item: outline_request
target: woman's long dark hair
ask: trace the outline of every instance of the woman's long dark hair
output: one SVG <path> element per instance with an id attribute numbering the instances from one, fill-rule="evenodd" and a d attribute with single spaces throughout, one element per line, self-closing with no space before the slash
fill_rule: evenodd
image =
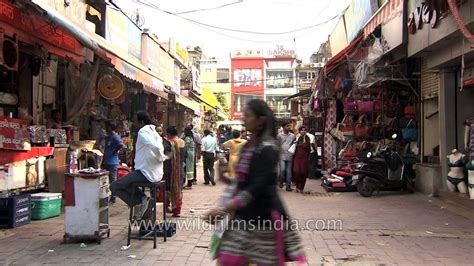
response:
<path id="1" fill-rule="evenodd" d="M 264 122 L 261 128 L 258 129 L 258 132 L 256 132 L 256 135 L 263 140 L 268 139 L 276 139 L 277 135 L 276 122 L 273 112 L 270 108 L 265 101 L 258 99 L 252 99 L 247 104 L 247 108 L 259 118 L 264 118 Z"/>
<path id="2" fill-rule="evenodd" d="M 188 126 L 188 127 L 185 128 L 184 133 L 185 137 L 191 137 L 194 141 L 194 135 L 192 131 L 192 128 Z"/>

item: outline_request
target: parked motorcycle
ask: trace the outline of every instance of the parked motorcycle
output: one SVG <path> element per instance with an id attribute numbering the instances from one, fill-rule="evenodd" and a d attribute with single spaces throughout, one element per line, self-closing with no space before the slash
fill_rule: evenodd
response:
<path id="1" fill-rule="evenodd" d="M 375 191 L 386 190 L 399 190 L 404 189 L 412 193 L 414 192 L 414 185 L 411 177 L 409 177 L 404 160 L 396 151 L 396 142 L 393 142 L 392 144 L 375 153 L 369 152 L 367 154 L 367 159 L 360 162 L 354 172 L 354 174 L 358 175 L 357 188 L 359 194 L 365 197 L 371 197 Z M 393 140 L 397 139 L 397 135 L 392 136 Z"/>

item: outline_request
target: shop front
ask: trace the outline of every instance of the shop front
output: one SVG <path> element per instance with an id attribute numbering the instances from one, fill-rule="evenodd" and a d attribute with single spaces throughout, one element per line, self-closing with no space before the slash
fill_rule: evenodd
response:
<path id="1" fill-rule="evenodd" d="M 419 101 L 419 89 L 414 69 L 417 61 L 406 58 L 406 32 L 403 28 L 405 18 L 403 1 L 387 1 L 367 20 L 361 24 L 363 33 L 352 38 L 349 29 L 345 32 L 343 27 L 338 34 L 352 41 L 329 60 L 319 74 L 310 104 L 314 112 L 321 114 L 324 119 L 322 156 L 324 169 L 330 169 L 330 173 L 323 179 L 323 186 L 329 191 L 350 191 L 356 189 L 357 180 L 352 175 L 355 166 L 351 162 L 362 154 L 369 152 L 375 154 L 389 144 L 396 147 L 396 152 L 402 156 L 410 179 L 415 177 L 414 164 L 419 160 L 420 140 L 418 132 L 420 114 L 417 105 Z M 354 18 L 349 11 L 345 15 L 346 23 Z"/>
<path id="2" fill-rule="evenodd" d="M 80 71 L 94 73 L 95 66 L 89 49 L 69 33 L 62 29 L 51 26 L 53 22 L 47 19 L 37 7 L 32 5 L 28 12 L 8 1 L 0 1 L 0 6 L 3 11 L 0 15 L 1 41 L 2 56 L 0 64 L 2 74 L 0 78 L 0 120 L 2 125 L 0 129 L 0 191 L 4 192 L 32 190 L 46 187 L 46 177 L 54 172 L 57 168 L 65 170 L 66 166 L 66 142 L 73 139 L 73 131 L 67 131 L 62 127 L 70 124 L 66 106 L 68 94 L 65 88 L 68 84 L 65 78 L 68 69 L 72 70 L 74 76 L 80 76 Z"/>
<path id="3" fill-rule="evenodd" d="M 473 152 L 471 123 L 474 116 L 472 81 L 474 77 L 474 51 L 471 46 L 474 41 L 468 29 L 473 25 L 474 19 L 470 11 L 474 4 L 470 1 L 445 1 L 443 5 L 437 6 L 432 6 L 422 1 L 410 1 L 408 8 L 410 18 L 406 26 L 409 32 L 408 56 L 420 60 L 422 106 L 423 114 L 422 132 L 423 136 L 422 150 L 423 154 L 423 166 L 432 169 L 431 174 L 424 177 L 422 186 L 423 190 L 430 194 L 450 197 L 458 201 L 470 198 L 474 200 L 474 172 L 472 168 Z M 420 7 L 431 15 L 422 21 L 414 20 Z M 459 159 L 459 164 L 452 163 Z"/>

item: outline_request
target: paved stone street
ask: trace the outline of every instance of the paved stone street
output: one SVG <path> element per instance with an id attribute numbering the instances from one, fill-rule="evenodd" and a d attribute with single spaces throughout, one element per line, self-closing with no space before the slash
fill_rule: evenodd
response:
<path id="1" fill-rule="evenodd" d="M 387 192 L 371 198 L 363 198 L 357 193 L 325 193 L 320 186 L 320 180 L 309 180 L 307 186 L 311 194 L 303 195 L 292 192 L 280 192 L 292 216 L 300 221 L 314 219 L 323 220 L 340 219 L 343 223 L 343 230 L 320 230 L 316 231 L 305 230 L 301 232 L 309 265 L 346 263 L 371 265 L 378 264 L 437 264 L 448 265 L 473 263 L 472 252 L 474 248 L 474 222 L 472 211 L 461 208 L 455 204 L 417 194 L 413 195 Z M 181 230 L 164 244 L 161 238 L 157 249 L 152 249 L 152 241 L 132 241 L 131 249 L 124 251 L 119 250 L 126 242 L 127 208 L 122 204 L 116 204 L 111 211 L 111 238 L 103 240 L 102 244 L 86 243 L 87 247 L 81 248 L 80 243 L 62 244 L 63 234 L 63 216 L 43 221 L 34 221 L 30 224 L 16 229 L 0 231 L 0 264 L 93 264 L 188 265 L 213 265 L 208 257 L 207 246 L 212 232 L 200 229 L 190 230 Z M 184 205 L 182 219 L 190 220 L 195 215 L 201 214 L 214 205 L 224 186 L 220 185 L 215 187 L 202 185 L 202 177 L 199 183 L 193 190 L 184 192 Z M 321 229 L 323 225 L 320 220 L 317 224 Z M 136 255 L 133 259 L 128 255 Z"/>

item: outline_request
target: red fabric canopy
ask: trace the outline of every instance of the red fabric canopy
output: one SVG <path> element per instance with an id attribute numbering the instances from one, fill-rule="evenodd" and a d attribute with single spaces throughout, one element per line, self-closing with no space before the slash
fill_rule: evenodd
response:
<path id="1" fill-rule="evenodd" d="M 2 165 L 20 161 L 22 161 L 42 156 L 48 156 L 53 155 L 54 151 L 54 147 L 31 147 L 31 151 L 23 151 L 9 150 L 1 149 L 0 152 L 1 153 L 0 160 L 0 165 Z"/>
<path id="2" fill-rule="evenodd" d="M 326 75 L 330 74 L 333 71 L 339 66 L 346 57 L 346 55 L 351 54 L 362 40 L 364 39 L 363 35 L 360 35 L 355 39 L 345 48 L 337 54 L 330 59 L 326 64 L 324 68 L 325 74 Z"/>

